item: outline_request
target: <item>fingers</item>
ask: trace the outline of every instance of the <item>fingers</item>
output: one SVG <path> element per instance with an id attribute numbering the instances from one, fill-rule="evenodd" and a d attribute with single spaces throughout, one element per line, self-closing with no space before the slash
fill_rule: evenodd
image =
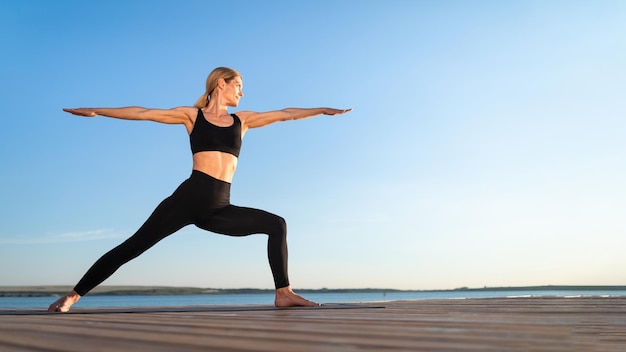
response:
<path id="1" fill-rule="evenodd" d="M 330 109 L 324 114 L 329 115 L 338 115 L 353 111 L 352 110 L 351 108 L 349 109 Z"/>
<path id="2" fill-rule="evenodd" d="M 67 108 L 63 108 L 63 111 L 70 113 L 74 115 L 90 117 L 93 117 L 97 115 L 92 109 L 83 108 L 73 109 Z"/>

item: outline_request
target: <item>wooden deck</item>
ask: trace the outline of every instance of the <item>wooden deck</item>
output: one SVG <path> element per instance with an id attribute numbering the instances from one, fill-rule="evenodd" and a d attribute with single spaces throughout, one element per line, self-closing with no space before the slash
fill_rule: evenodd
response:
<path id="1" fill-rule="evenodd" d="M 612 298 L 522 298 L 402 301 L 363 304 L 356 307 L 337 306 L 325 308 L 274 309 L 268 306 L 211 306 L 164 309 L 160 308 L 137 310 L 131 313 L 120 310 L 85 310 L 79 314 L 46 314 L 33 310 L 5 310 L 0 313 L 0 351 L 271 351 L 518 351 L 522 352 L 537 351 L 626 351 L 626 297 Z"/>

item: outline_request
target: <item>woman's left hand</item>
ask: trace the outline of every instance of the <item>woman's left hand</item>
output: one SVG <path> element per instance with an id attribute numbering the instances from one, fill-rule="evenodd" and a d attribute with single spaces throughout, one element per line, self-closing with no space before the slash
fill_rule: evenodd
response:
<path id="1" fill-rule="evenodd" d="M 340 109 L 326 108 L 326 110 L 322 113 L 325 115 L 338 115 L 346 113 L 352 111 L 352 109 Z"/>

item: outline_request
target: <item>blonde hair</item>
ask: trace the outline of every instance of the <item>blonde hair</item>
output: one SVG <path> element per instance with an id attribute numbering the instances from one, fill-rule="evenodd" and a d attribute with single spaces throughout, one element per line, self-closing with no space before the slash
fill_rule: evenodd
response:
<path id="1" fill-rule="evenodd" d="M 219 79 L 224 79 L 228 83 L 233 79 L 237 77 L 241 77 L 238 71 L 231 68 L 225 67 L 218 67 L 211 72 L 207 78 L 206 83 L 206 89 L 205 93 L 201 96 L 195 104 L 194 107 L 199 108 L 203 108 L 207 106 L 211 96 L 213 92 L 217 86 Z"/>

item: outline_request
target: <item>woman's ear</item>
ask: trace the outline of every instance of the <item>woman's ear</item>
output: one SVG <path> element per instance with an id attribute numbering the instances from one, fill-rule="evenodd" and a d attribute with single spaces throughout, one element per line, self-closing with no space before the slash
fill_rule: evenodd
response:
<path id="1" fill-rule="evenodd" d="M 217 83 L 217 87 L 221 89 L 224 89 L 226 84 L 226 82 L 223 78 L 219 78 Z"/>

